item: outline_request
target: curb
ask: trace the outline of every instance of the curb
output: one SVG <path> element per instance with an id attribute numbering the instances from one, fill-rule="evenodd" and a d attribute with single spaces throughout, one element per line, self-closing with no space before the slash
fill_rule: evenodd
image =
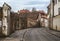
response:
<path id="1" fill-rule="evenodd" d="M 49 33 L 59 38 L 60 38 L 60 36 L 57 35 L 53 33 L 50 32 L 52 31 L 48 31 L 48 33 Z"/>

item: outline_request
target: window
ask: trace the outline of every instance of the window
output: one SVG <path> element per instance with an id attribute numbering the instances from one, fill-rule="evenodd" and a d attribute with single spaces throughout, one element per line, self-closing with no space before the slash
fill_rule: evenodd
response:
<path id="1" fill-rule="evenodd" d="M 3 30 L 7 29 L 6 28 L 6 26 L 2 26 L 4 27 Z"/>
<path id="2" fill-rule="evenodd" d="M 58 8 L 58 12 L 60 16 L 60 8 Z"/>
<path id="3" fill-rule="evenodd" d="M 60 2 L 60 0 L 57 1 Z"/>
<path id="4" fill-rule="evenodd" d="M 7 16 L 4 17 L 7 18 Z"/>
<path id="5" fill-rule="evenodd" d="M 53 0 L 55 6 L 56 3 L 57 5 L 57 0 Z"/>
<path id="6" fill-rule="evenodd" d="M 2 21 L 0 21 L 0 28 L 2 25 Z"/>

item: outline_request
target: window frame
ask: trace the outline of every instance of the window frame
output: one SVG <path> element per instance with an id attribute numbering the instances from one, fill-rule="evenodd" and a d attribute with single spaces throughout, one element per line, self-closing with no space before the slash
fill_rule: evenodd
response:
<path id="1" fill-rule="evenodd" d="M 53 0 L 55 6 L 56 3 L 57 5 L 57 0 Z"/>
<path id="2" fill-rule="evenodd" d="M 58 13 L 60 16 L 60 8 L 58 8 Z"/>
<path id="3" fill-rule="evenodd" d="M 60 0 L 57 1 L 60 2 Z"/>

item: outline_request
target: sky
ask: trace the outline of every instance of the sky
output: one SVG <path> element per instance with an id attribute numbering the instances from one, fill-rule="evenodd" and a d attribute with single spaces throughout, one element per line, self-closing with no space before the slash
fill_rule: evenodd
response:
<path id="1" fill-rule="evenodd" d="M 25 9 L 31 10 L 32 8 L 36 8 L 36 10 L 45 10 L 43 11 L 47 12 L 47 6 L 49 5 L 50 1 L 51 0 L 0 0 L 0 5 L 1 7 L 4 3 L 5 2 L 12 7 L 12 11 L 16 11 L 17 13 L 18 10 Z"/>

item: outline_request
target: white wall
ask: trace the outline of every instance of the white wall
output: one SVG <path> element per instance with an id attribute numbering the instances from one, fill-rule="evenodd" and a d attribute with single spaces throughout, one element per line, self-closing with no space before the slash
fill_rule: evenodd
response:
<path id="1" fill-rule="evenodd" d="M 58 12 L 58 8 L 60 8 L 60 2 L 58 2 L 58 0 L 57 1 L 57 3 L 54 7 L 54 16 L 58 15 L 59 13 Z"/>
<path id="2" fill-rule="evenodd" d="M 56 30 L 60 31 L 60 15 L 59 15 L 53 18 L 53 29 Z"/>
<path id="3" fill-rule="evenodd" d="M 2 28 L 3 32 L 2 30 L 3 34 L 7 35 L 7 26 L 8 28 L 7 22 L 7 18 L 4 16 L 7 15 L 7 9 L 6 12 L 3 8 L 3 27 Z M 4 28 L 4 26 L 5 26 L 5 27 Z"/>
<path id="4" fill-rule="evenodd" d="M 53 5 L 52 0 L 51 1 L 51 18 L 53 15 Z"/>
<path id="5" fill-rule="evenodd" d="M 48 27 L 48 21 L 49 20 L 45 19 L 45 27 Z"/>
<path id="6" fill-rule="evenodd" d="M 3 9 L 3 20 L 2 18 L 3 21 L 2 32 L 4 35 L 9 35 L 9 31 L 10 27 L 9 29 L 10 25 L 9 27 L 10 23 L 9 20 L 10 22 L 10 17 L 9 19 L 10 15 L 10 10 L 8 6 L 6 5 L 8 4 L 4 4 Z"/>
<path id="7" fill-rule="evenodd" d="M 56 30 L 60 31 L 60 16 L 58 10 L 59 7 L 60 9 L 60 2 L 58 2 L 58 0 L 57 1 L 57 3 L 54 7 L 54 15 L 55 17 L 53 19 L 53 29 Z M 57 15 L 59 16 L 56 16 Z"/>
<path id="8" fill-rule="evenodd" d="M 2 25 L 2 21 L 0 21 L 0 28 Z"/>

